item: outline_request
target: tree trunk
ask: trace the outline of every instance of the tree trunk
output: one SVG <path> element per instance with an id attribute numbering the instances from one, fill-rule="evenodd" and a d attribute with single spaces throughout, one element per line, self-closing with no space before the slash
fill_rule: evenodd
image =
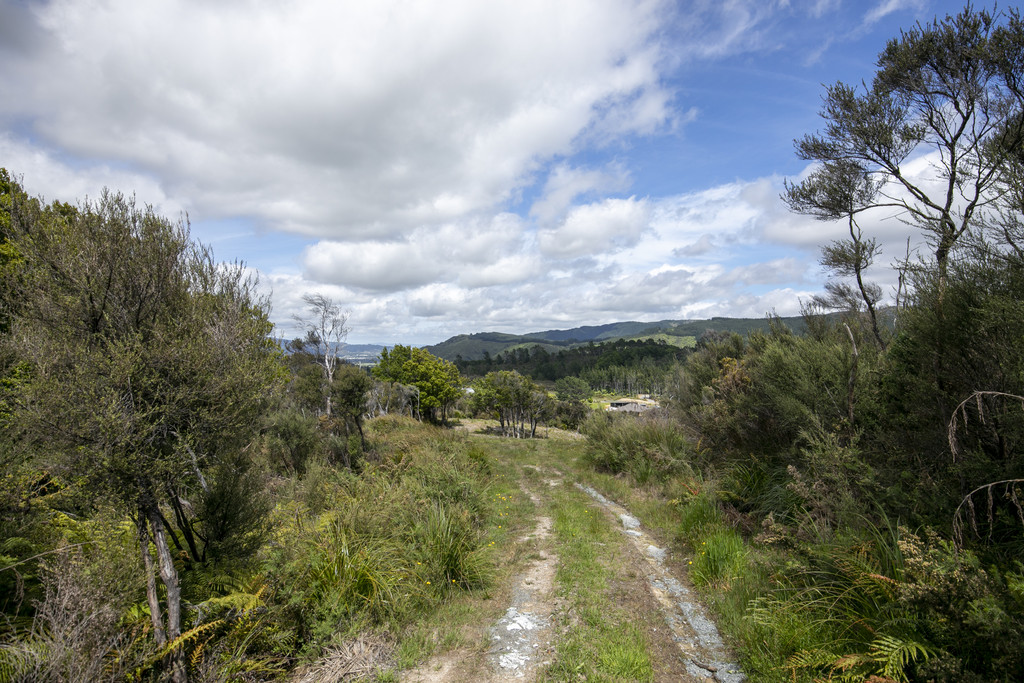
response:
<path id="1" fill-rule="evenodd" d="M 164 646 L 167 641 L 155 578 L 152 556 L 149 551 L 150 537 L 148 532 L 146 515 L 140 506 L 136 520 L 140 550 L 146 578 L 146 589 L 147 601 L 150 609 L 151 619 L 154 629 L 154 637 L 158 646 Z"/>
<path id="2" fill-rule="evenodd" d="M 852 355 L 850 373 L 848 380 L 848 413 L 849 427 L 852 434 L 853 432 L 855 413 L 855 393 L 859 355 L 855 340 L 850 327 L 845 323 L 843 323 L 851 341 Z"/>
<path id="3" fill-rule="evenodd" d="M 166 533 L 160 513 L 155 500 L 147 505 L 146 513 L 152 530 L 153 542 L 156 548 L 161 580 L 165 587 L 167 598 L 167 642 L 172 643 L 181 635 L 181 596 L 177 573 L 166 537 Z M 187 683 L 188 677 L 180 648 L 174 648 L 169 655 L 173 683 Z"/>
<path id="4" fill-rule="evenodd" d="M 362 419 L 359 415 L 355 419 L 356 426 L 360 436 L 360 441 L 362 450 L 365 454 L 367 447 L 364 431 L 362 425 Z"/>

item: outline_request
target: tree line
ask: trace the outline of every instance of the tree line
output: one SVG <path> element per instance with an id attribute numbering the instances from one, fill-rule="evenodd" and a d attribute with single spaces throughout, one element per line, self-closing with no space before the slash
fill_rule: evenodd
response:
<path id="1" fill-rule="evenodd" d="M 526 346 L 510 349 L 493 357 L 487 351 L 480 360 L 465 360 L 460 357 L 455 362 L 460 371 L 471 377 L 478 377 L 494 371 L 513 371 L 538 381 L 553 382 L 566 377 L 577 377 L 585 379 L 593 389 L 632 393 L 657 393 L 662 387 L 670 369 L 685 358 L 690 349 L 671 345 L 661 340 L 631 340 L 619 339 L 600 343 L 591 342 L 573 348 L 550 352 L 540 345 Z"/>

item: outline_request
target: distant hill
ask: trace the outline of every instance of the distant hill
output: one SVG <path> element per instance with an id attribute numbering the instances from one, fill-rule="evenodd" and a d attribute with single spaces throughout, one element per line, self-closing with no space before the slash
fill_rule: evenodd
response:
<path id="1" fill-rule="evenodd" d="M 679 346 L 692 346 L 695 340 L 707 331 L 734 332 L 744 335 L 756 330 L 767 330 L 770 322 L 765 318 L 731 318 L 718 317 L 705 320 L 666 320 L 655 322 L 626 321 L 595 326 L 584 326 L 562 330 L 549 330 L 518 335 L 493 332 L 458 335 L 438 344 L 426 347 L 433 355 L 450 360 L 455 360 L 459 357 L 465 360 L 477 360 L 484 357 L 485 352 L 491 356 L 519 347 L 539 345 L 549 352 L 581 345 L 621 339 L 635 339 L 658 338 Z M 803 333 L 805 325 L 802 317 L 779 318 L 785 324 L 798 333 Z"/>

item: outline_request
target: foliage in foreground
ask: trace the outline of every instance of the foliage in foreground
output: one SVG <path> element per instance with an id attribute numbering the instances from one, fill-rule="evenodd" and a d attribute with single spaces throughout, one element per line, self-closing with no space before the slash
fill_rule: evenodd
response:
<path id="1" fill-rule="evenodd" d="M 369 423 L 368 435 L 377 456 L 357 475 L 316 458 L 306 463 L 305 474 L 265 479 L 273 492 L 272 533 L 255 554 L 226 563 L 189 564 L 177 557 L 183 590 L 184 633 L 170 645 L 161 647 L 151 640 L 144 584 L 140 583 L 132 527 L 119 521 L 113 509 L 79 520 L 63 518 L 48 541 L 65 549 L 50 554 L 36 570 L 42 588 L 33 619 L 11 622 L 0 645 L 0 678 L 13 681 L 112 680 L 163 680 L 165 654 L 172 648 L 181 653 L 190 681 L 276 680 L 301 665 L 314 672 L 326 654 L 344 652 L 355 640 L 369 638 L 379 645 L 376 668 L 391 667 L 396 640 L 409 627 L 455 595 L 487 586 L 494 571 L 491 541 L 499 519 L 489 462 L 467 444 L 467 437 L 402 418 L 380 418 Z"/>
<path id="2" fill-rule="evenodd" d="M 973 550 L 959 548 L 927 526 L 915 531 L 881 515 L 829 521 L 811 514 L 806 499 L 795 493 L 792 479 L 773 495 L 765 491 L 778 485 L 766 481 L 743 490 L 737 481 L 749 481 L 725 463 L 689 458 L 669 476 L 644 478 L 646 489 L 661 494 L 655 508 L 642 497 L 627 503 L 663 521 L 660 525 L 686 548 L 689 577 L 711 600 L 724 630 L 741 645 L 744 671 L 756 681 L 816 680 L 863 681 L 873 676 L 896 681 L 1012 681 L 1024 676 L 1024 661 L 1017 645 L 1024 636 L 1024 566 L 1017 560 L 999 566 Z M 641 431 L 635 419 L 590 433 L 590 463 L 601 466 L 600 454 Z M 658 442 L 649 432 L 663 430 L 662 442 L 679 438 L 678 426 L 664 419 L 644 425 L 648 443 Z M 619 496 L 636 495 L 640 481 L 628 469 L 629 481 L 619 487 Z M 757 505 L 791 510 L 788 523 Z"/>

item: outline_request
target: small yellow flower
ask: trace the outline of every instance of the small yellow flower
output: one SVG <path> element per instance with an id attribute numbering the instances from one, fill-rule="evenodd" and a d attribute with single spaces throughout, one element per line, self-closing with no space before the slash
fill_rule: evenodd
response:
<path id="1" fill-rule="evenodd" d="M 430 581 L 426 581 L 426 584 L 429 585 L 432 583 Z"/>

